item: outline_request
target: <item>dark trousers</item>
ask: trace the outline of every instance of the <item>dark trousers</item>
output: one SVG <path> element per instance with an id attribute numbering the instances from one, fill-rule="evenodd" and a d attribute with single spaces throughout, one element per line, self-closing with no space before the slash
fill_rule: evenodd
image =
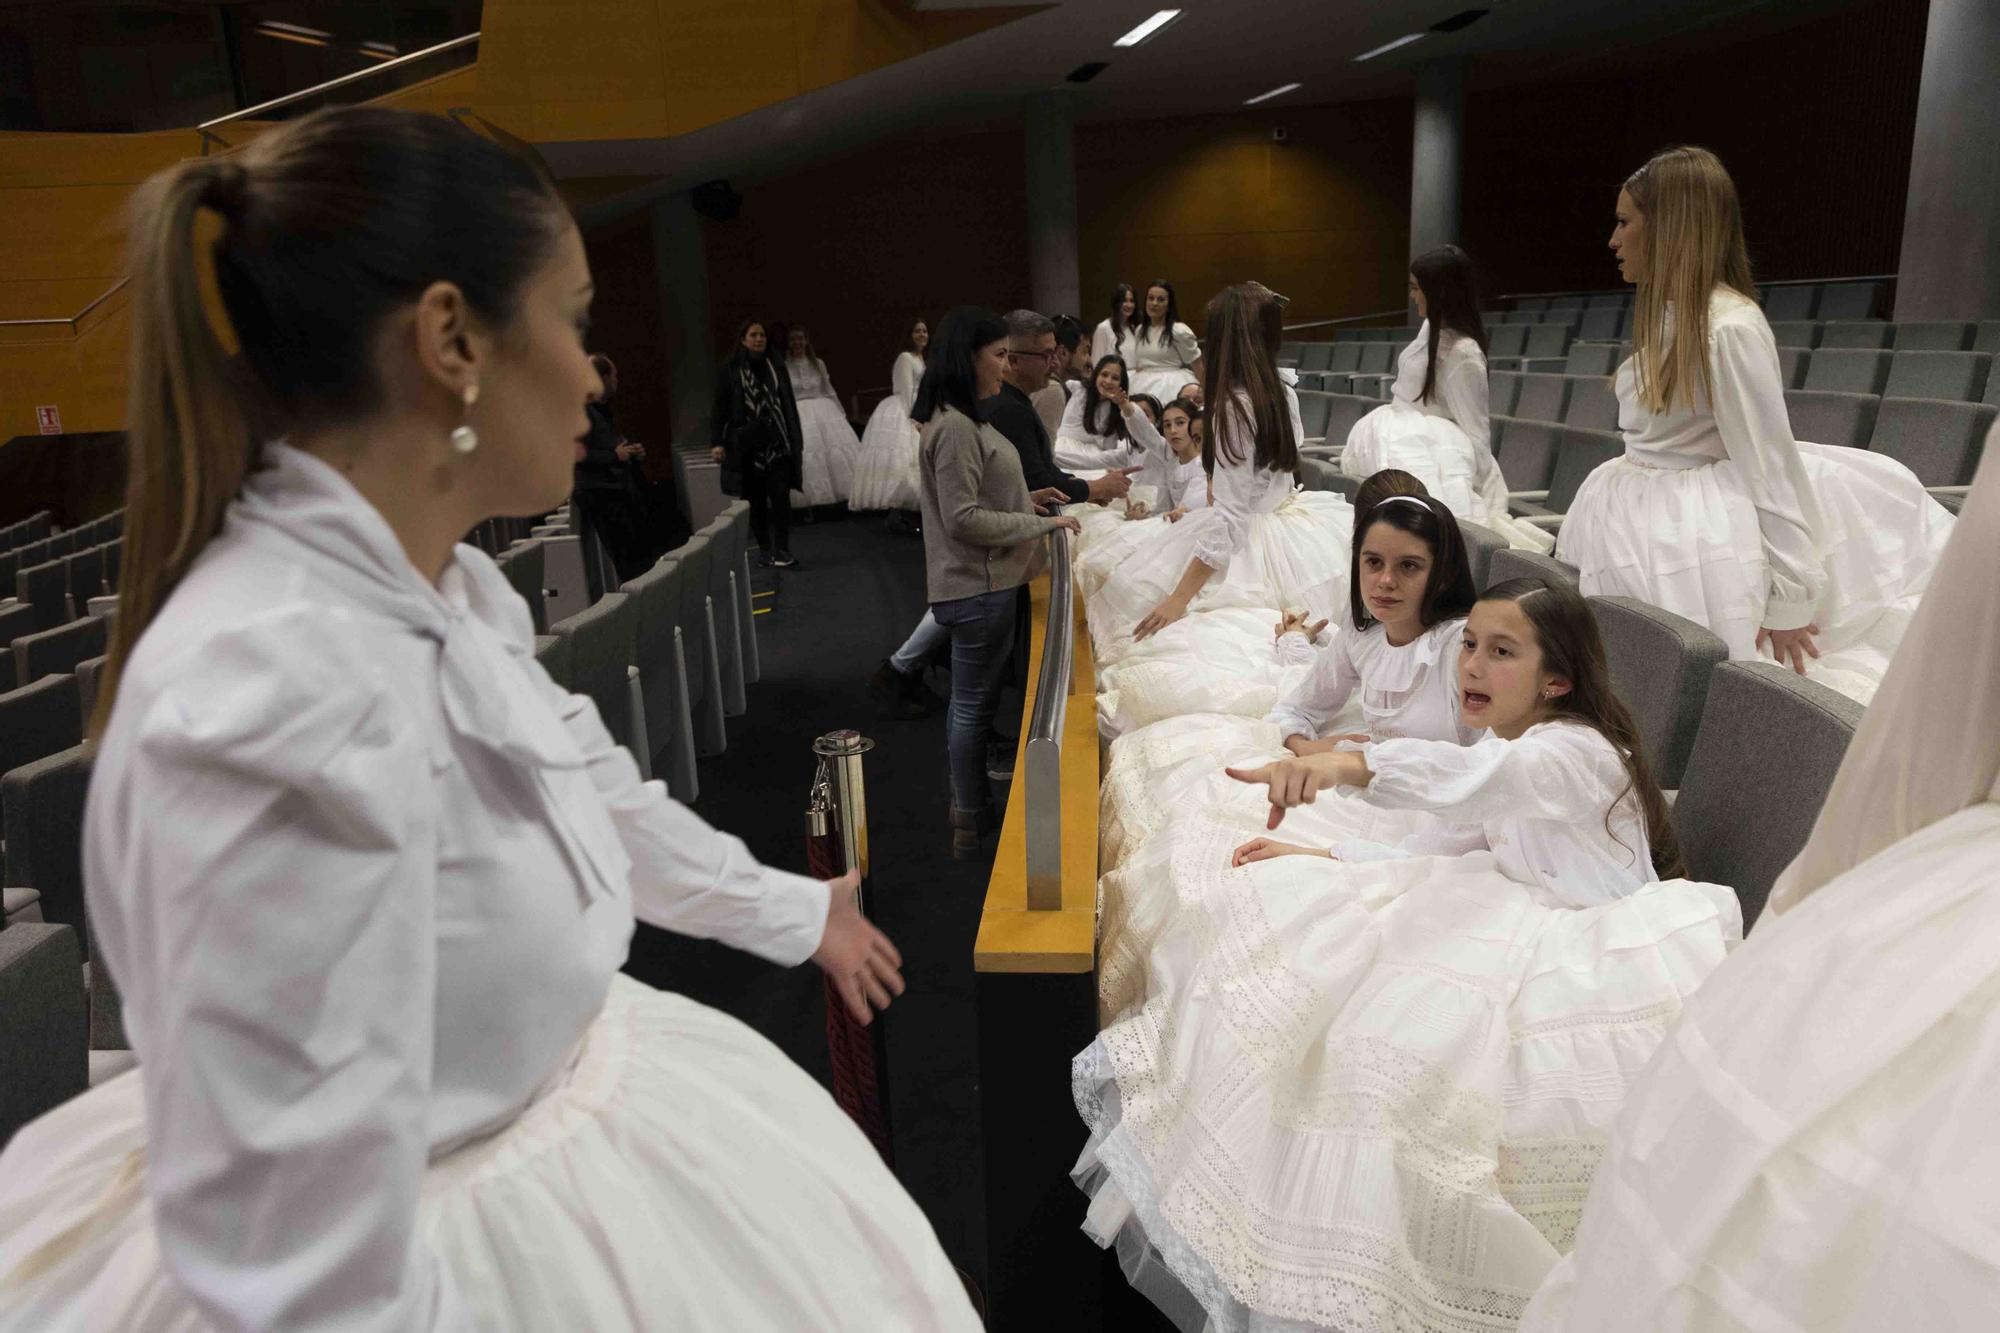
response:
<path id="1" fill-rule="evenodd" d="M 750 507 L 750 522 L 753 535 L 766 556 L 779 552 L 788 552 L 791 521 L 790 488 L 790 468 L 786 462 L 780 461 L 769 467 L 750 466 L 743 469 L 743 494 Z"/>
<path id="2" fill-rule="evenodd" d="M 627 490 L 591 487 L 577 489 L 572 496 L 572 503 L 581 519 L 586 533 L 596 535 L 610 555 L 619 583 L 638 577 L 649 568 L 655 557 L 644 506 L 639 496 Z"/>
<path id="3" fill-rule="evenodd" d="M 1013 652 L 1019 595 L 1017 587 L 933 604 L 931 610 L 937 622 L 950 635 L 952 673 L 947 728 L 953 807 L 970 813 L 990 808 L 992 800 L 987 771 L 987 749 L 1008 664 Z"/>

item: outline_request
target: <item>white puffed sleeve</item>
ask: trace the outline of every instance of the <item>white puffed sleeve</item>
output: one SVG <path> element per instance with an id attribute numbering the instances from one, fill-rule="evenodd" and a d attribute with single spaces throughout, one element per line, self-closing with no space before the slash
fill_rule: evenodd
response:
<path id="1" fill-rule="evenodd" d="M 374 672 L 304 615 L 287 614 L 206 641 L 199 668 L 155 695 L 108 775 L 113 786 L 95 804 L 92 838 L 118 839 L 125 880 L 114 892 L 134 945 L 121 980 L 127 1004 L 143 1013 L 148 1192 L 163 1259 L 212 1327 L 399 1332 L 471 1327 L 447 1268 L 418 1235 L 418 1200 L 427 1159 L 435 1007 L 437 820 L 425 733 L 386 695 L 366 688 Z"/>
<path id="2" fill-rule="evenodd" d="M 1710 367 L 1714 384 L 1711 408 L 1726 451 L 1745 482 L 1755 508 L 1768 577 L 1764 628 L 1787 630 L 1809 625 L 1825 588 L 1825 574 L 1815 535 L 1818 524 L 1811 490 L 1790 425 L 1774 338 L 1765 324 L 1730 321 L 1717 323 L 1712 329 Z"/>
<path id="3" fill-rule="evenodd" d="M 1487 363 L 1476 342 L 1469 338 L 1455 336 L 1450 338 L 1448 358 L 1441 368 L 1441 384 L 1434 384 L 1434 392 L 1450 418 L 1466 433 L 1474 447 L 1475 455 L 1491 460 L 1490 391 Z"/>
<path id="4" fill-rule="evenodd" d="M 1316 740 L 1360 685 L 1360 675 L 1353 659 L 1351 630 L 1343 625 L 1331 645 L 1314 656 L 1310 672 L 1282 695 L 1272 712 L 1264 719 L 1277 727 L 1282 740 L 1300 736 Z M 1281 635 L 1281 639 L 1296 639 L 1304 645 L 1304 634 Z"/>
<path id="5" fill-rule="evenodd" d="M 1143 470 L 1133 480 L 1138 484 L 1155 486 L 1162 498 L 1168 497 L 1171 489 L 1171 476 L 1176 463 L 1169 446 L 1144 410 L 1129 401 L 1123 417 Z"/>
<path id="6" fill-rule="evenodd" d="M 602 796 L 633 866 L 631 878 L 635 914 L 646 923 L 685 934 L 717 940 L 785 966 L 800 964 L 817 950 L 825 929 L 831 891 L 826 882 L 762 865 L 739 839 L 716 829 L 670 796 L 661 781 L 642 781 L 632 755 L 609 736 L 592 699 L 563 690 L 531 658 L 527 664 L 585 757 L 593 784 Z"/>
<path id="7" fill-rule="evenodd" d="M 1199 341 L 1190 326 L 1183 323 L 1177 323 L 1173 326 L 1172 335 L 1173 346 L 1182 366 L 1191 369 L 1201 356 Z"/>
<path id="8" fill-rule="evenodd" d="M 898 356 L 892 369 L 892 382 L 894 390 L 906 413 L 914 410 L 918 389 L 924 369 L 922 360 L 915 353 L 906 351 Z"/>
<path id="9" fill-rule="evenodd" d="M 1485 823 L 1507 819 L 1578 821 L 1603 818 L 1624 786 L 1623 764 L 1608 740 L 1586 725 L 1567 723 L 1540 724 L 1513 742 L 1490 736 L 1469 747 L 1446 741 L 1401 738 L 1375 742 L 1361 748 L 1374 777 L 1362 793 L 1370 803 L 1387 808 L 1429 810 L 1457 823 Z"/>
<path id="10" fill-rule="evenodd" d="M 1240 462 L 1230 462 L 1218 447 L 1215 452 L 1214 472 L 1209 476 L 1208 506 L 1214 514 L 1197 538 L 1193 557 L 1220 575 L 1246 538 L 1251 513 L 1244 492 L 1255 487 L 1255 424 L 1245 395 L 1240 393 L 1211 420 L 1211 434 L 1220 429 L 1222 415 L 1229 414 L 1234 422 L 1229 438 L 1239 442 L 1244 456 Z"/>

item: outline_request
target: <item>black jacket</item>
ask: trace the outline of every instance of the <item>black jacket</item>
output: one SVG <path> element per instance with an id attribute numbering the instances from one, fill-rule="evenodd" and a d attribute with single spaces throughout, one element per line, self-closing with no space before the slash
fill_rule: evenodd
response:
<path id="1" fill-rule="evenodd" d="M 719 366 L 711 416 L 711 443 L 723 446 L 726 455 L 722 464 L 722 490 L 731 495 L 741 494 L 741 480 L 748 451 L 759 442 L 759 433 L 769 430 L 769 424 L 752 418 L 747 409 L 738 375 L 738 359 L 734 355 Z M 789 374 L 781 357 L 766 357 L 766 362 L 773 374 L 785 424 L 790 465 L 790 488 L 802 490 L 802 427 Z"/>
<path id="2" fill-rule="evenodd" d="M 1089 499 L 1088 483 L 1062 470 L 1055 462 L 1052 443 L 1047 430 L 1029 396 L 1011 384 L 1003 383 L 999 393 L 981 402 L 980 407 L 985 419 L 1009 439 L 1020 455 L 1024 474 L 1030 493 L 1049 486 L 1061 489 L 1072 503 Z"/>
<path id="3" fill-rule="evenodd" d="M 574 486 L 580 490 L 612 490 L 636 493 L 631 464 L 617 456 L 616 450 L 622 439 L 609 404 L 594 401 L 586 406 L 591 428 L 584 439 L 585 455 L 575 466 Z"/>

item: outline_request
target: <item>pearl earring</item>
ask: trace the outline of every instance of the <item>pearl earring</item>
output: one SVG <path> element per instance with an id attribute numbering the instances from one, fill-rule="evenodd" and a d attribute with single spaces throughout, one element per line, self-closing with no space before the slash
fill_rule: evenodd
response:
<path id="1" fill-rule="evenodd" d="M 468 455 L 478 448 L 479 438 L 476 432 L 467 422 L 455 428 L 450 434 L 450 440 L 453 450 L 460 455 Z M 463 402 L 468 415 L 478 398 L 479 393 L 477 384 L 467 385 L 463 393 Z"/>

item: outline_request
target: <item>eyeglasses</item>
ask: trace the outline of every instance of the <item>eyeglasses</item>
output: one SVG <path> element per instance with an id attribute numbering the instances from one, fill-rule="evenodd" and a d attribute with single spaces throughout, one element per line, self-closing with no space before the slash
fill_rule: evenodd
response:
<path id="1" fill-rule="evenodd" d="M 1027 351 L 1021 351 L 1009 348 L 1005 350 L 1005 354 L 1009 360 L 1020 359 L 1050 359 L 1059 354 L 1059 349 L 1055 351 L 1045 352 L 1039 350 Z"/>

